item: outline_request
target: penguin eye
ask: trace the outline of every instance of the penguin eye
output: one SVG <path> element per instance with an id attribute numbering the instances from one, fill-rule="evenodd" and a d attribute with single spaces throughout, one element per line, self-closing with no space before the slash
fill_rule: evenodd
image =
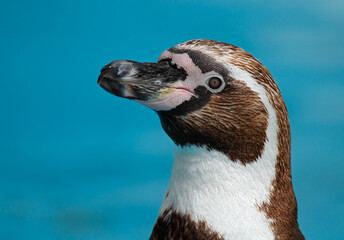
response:
<path id="1" fill-rule="evenodd" d="M 208 83 L 208 85 L 210 88 L 215 90 L 216 89 L 220 88 L 222 84 L 222 80 L 216 77 L 213 77 L 209 79 L 207 85 Z"/>

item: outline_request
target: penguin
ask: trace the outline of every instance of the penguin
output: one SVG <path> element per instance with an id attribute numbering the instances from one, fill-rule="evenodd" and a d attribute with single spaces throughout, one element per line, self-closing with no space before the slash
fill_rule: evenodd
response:
<path id="1" fill-rule="evenodd" d="M 175 144 L 175 156 L 169 186 L 149 240 L 274 240 L 300 240 L 305 238 L 299 228 L 297 218 L 297 203 L 292 184 L 291 165 L 291 136 L 287 108 L 276 83 L 266 67 L 246 51 L 233 45 L 213 40 L 198 39 L 182 43 L 166 50 L 159 57 L 157 63 L 148 62 L 142 63 L 129 60 L 119 60 L 111 62 L 101 69 L 98 84 L 107 91 L 117 96 L 129 99 L 144 105 L 157 112 L 164 130 Z"/>

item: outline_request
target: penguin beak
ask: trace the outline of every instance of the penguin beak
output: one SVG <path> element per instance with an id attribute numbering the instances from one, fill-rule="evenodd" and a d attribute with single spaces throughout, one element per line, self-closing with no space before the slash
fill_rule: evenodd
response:
<path id="1" fill-rule="evenodd" d="M 185 79 L 187 74 L 184 70 L 170 65 L 166 62 L 154 63 L 142 63 L 126 60 L 118 60 L 108 64 L 102 68 L 101 73 L 98 79 L 98 84 L 107 91 L 117 96 L 138 101 L 154 101 L 162 98 L 167 94 L 174 91 L 176 88 L 176 83 Z"/>

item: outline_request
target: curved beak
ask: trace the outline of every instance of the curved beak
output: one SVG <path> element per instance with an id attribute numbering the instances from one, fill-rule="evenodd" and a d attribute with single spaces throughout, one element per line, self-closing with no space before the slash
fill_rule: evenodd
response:
<path id="1" fill-rule="evenodd" d="M 98 79 L 98 84 L 107 91 L 120 97 L 136 100 L 149 101 L 158 99 L 175 89 L 174 84 L 180 80 L 184 80 L 187 75 L 185 71 L 176 67 L 170 65 L 165 62 L 155 63 L 142 63 L 126 60 L 117 60 L 106 65 L 101 71 L 101 73 Z"/>

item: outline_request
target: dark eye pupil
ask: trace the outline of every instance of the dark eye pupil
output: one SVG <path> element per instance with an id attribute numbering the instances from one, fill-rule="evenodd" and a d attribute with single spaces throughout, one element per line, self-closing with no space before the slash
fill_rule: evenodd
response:
<path id="1" fill-rule="evenodd" d="M 218 78 L 214 77 L 210 79 L 208 84 L 210 88 L 215 89 L 219 88 L 221 85 L 221 80 Z"/>

